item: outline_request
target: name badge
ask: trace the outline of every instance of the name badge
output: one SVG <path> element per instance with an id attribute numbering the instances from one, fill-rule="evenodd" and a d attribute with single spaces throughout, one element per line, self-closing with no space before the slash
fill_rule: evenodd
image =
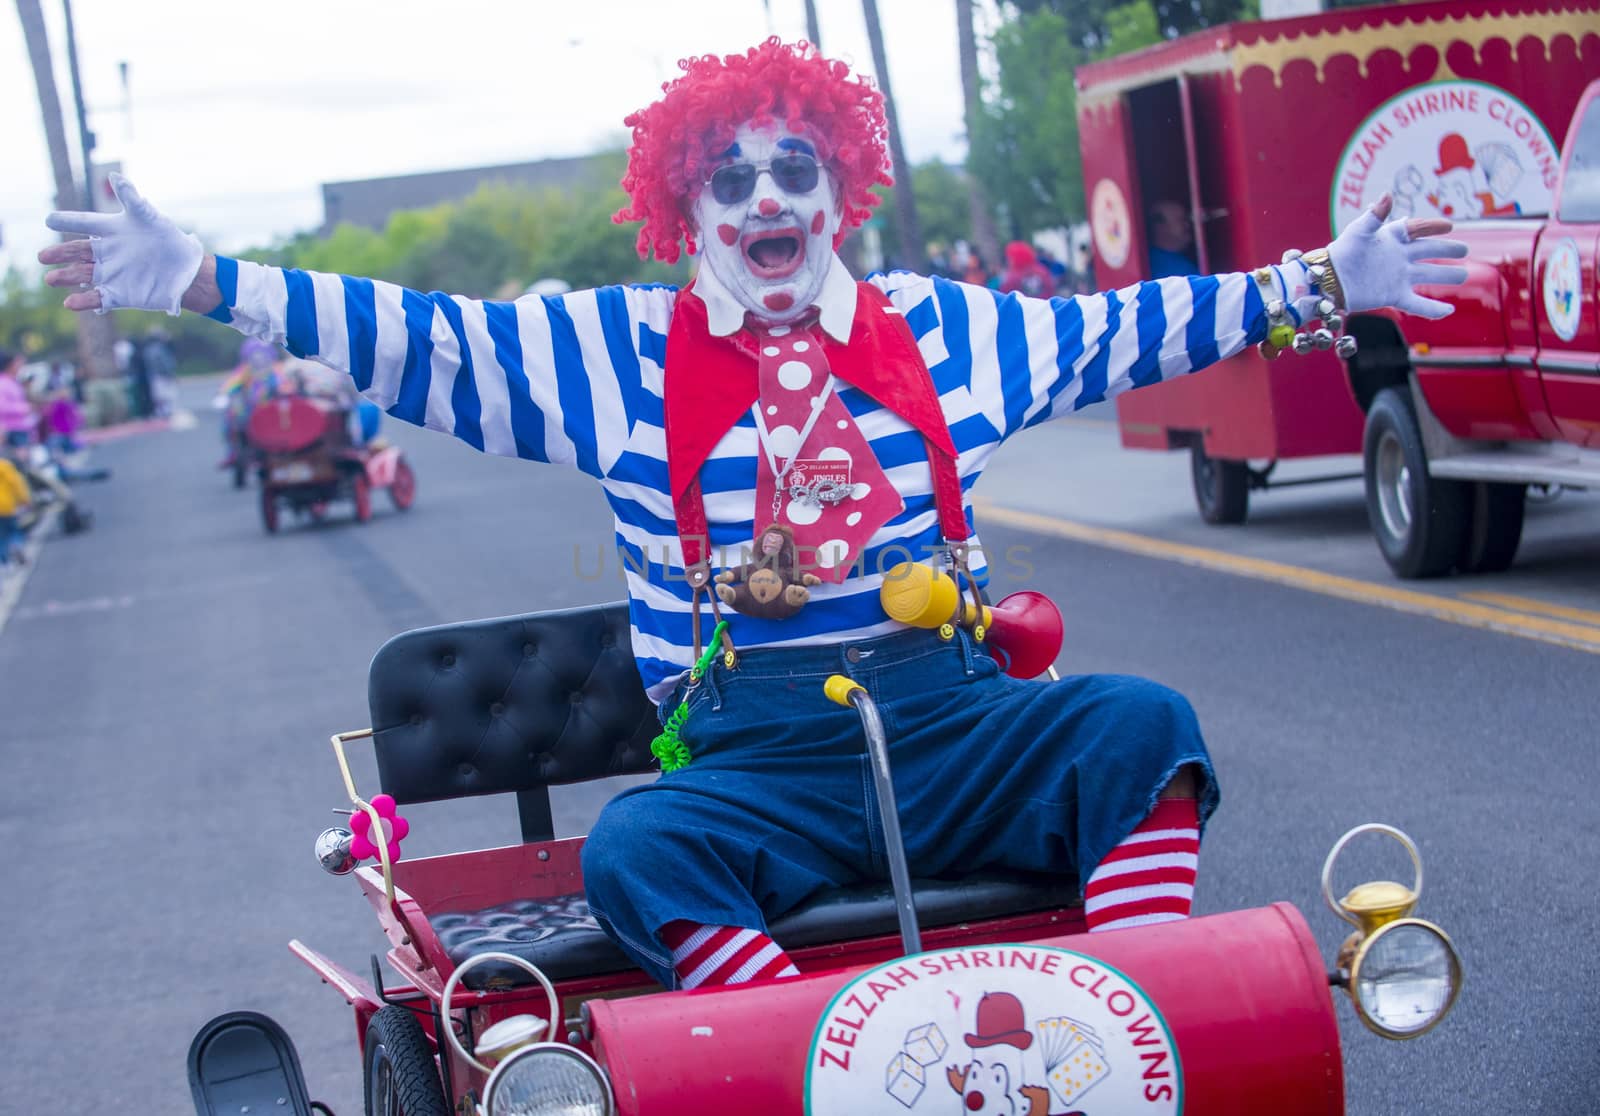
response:
<path id="1" fill-rule="evenodd" d="M 796 459 L 790 464 L 784 484 L 791 499 L 812 506 L 834 506 L 849 498 L 852 492 L 851 462 L 834 459 Z"/>

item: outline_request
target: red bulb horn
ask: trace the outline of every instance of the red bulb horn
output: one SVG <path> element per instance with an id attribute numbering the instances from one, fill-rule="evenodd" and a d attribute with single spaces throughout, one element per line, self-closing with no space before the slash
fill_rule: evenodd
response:
<path id="1" fill-rule="evenodd" d="M 1064 642 L 1064 624 L 1060 612 L 1050 599 L 1037 591 L 1019 591 L 979 611 L 960 593 L 952 576 L 921 563 L 906 562 L 887 570 L 879 594 L 885 612 L 893 619 L 917 628 L 937 629 L 954 624 L 975 632 L 989 646 L 1008 675 L 1030 679 L 1044 673 L 1054 662 Z"/>
<path id="2" fill-rule="evenodd" d="M 1020 678 L 1033 678 L 1045 672 L 1054 662 L 1064 643 L 1064 622 L 1058 607 L 1043 593 L 1025 590 L 1010 594 L 989 608 L 990 613 L 987 640 L 1008 675 Z"/>

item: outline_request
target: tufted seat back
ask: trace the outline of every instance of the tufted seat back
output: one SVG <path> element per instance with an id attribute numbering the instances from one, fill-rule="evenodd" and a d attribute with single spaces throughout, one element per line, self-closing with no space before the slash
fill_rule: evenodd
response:
<path id="1" fill-rule="evenodd" d="M 646 773 L 656 768 L 648 746 L 659 729 L 654 707 L 644 693 L 631 650 L 627 604 L 619 603 L 488 619 L 413 630 L 391 638 L 374 656 L 369 673 L 369 697 L 379 775 L 383 790 L 402 804 L 509 792 L 517 794 L 525 842 L 552 837 L 547 786 L 616 775 Z"/>

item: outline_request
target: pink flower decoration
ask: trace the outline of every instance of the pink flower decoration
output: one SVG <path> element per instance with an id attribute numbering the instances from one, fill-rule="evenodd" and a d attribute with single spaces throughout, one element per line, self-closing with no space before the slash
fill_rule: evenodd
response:
<path id="1" fill-rule="evenodd" d="M 396 804 L 391 795 L 378 794 L 369 802 L 379 816 L 390 862 L 396 862 L 401 858 L 400 842 L 409 833 L 409 822 L 396 814 Z M 380 857 L 378 847 L 370 837 L 371 819 L 364 810 L 355 810 L 351 820 L 352 841 L 350 851 L 357 860 Z"/>

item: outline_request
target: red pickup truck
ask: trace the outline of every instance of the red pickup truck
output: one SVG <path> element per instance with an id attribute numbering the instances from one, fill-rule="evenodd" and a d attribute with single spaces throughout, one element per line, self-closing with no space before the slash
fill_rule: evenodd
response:
<path id="1" fill-rule="evenodd" d="M 1527 485 L 1600 486 L 1600 311 L 1597 251 L 1600 247 L 1600 80 L 1585 89 L 1568 130 L 1549 216 L 1464 221 L 1454 234 L 1470 245 L 1467 284 L 1446 296 L 1458 307 L 1452 316 L 1436 322 L 1408 316 L 1362 316 L 1352 322 L 1361 348 L 1349 367 L 1352 388 L 1366 416 L 1363 444 L 1367 509 L 1381 551 L 1402 578 L 1502 570 L 1511 564 L 1520 541 Z"/>

